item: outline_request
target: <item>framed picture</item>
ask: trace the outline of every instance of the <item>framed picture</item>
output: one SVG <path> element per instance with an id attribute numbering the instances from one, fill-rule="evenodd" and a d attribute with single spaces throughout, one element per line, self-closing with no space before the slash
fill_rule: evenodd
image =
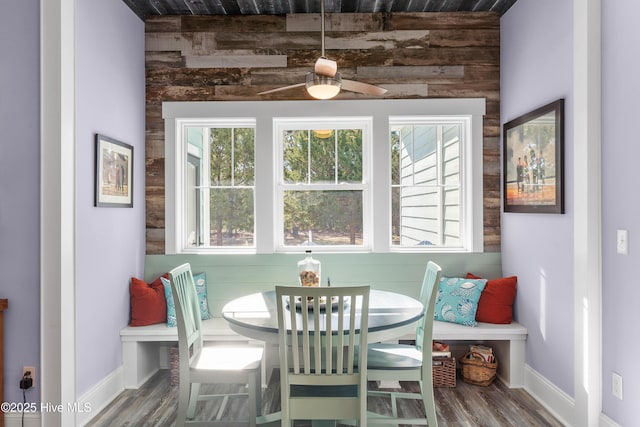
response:
<path id="1" fill-rule="evenodd" d="M 503 129 L 503 199 L 505 212 L 536 213 L 564 213 L 564 169 L 563 164 L 564 142 L 564 100 L 560 99 L 504 124 Z"/>
<path id="2" fill-rule="evenodd" d="M 124 143 L 97 133 L 95 139 L 95 206 L 100 207 L 133 207 L 133 147 Z"/>

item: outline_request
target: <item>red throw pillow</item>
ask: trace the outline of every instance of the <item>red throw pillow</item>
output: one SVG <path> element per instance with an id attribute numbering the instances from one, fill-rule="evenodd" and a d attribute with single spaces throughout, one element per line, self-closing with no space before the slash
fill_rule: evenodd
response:
<path id="1" fill-rule="evenodd" d="M 130 286 L 131 319 L 130 326 L 142 326 L 166 322 L 167 316 L 167 311 L 166 302 L 163 285 L 159 277 L 150 284 L 132 276 Z M 169 277 L 166 273 L 163 277 Z"/>
<path id="2" fill-rule="evenodd" d="M 508 324 L 512 322 L 513 314 L 513 304 L 515 299 L 517 286 L 517 276 L 511 276 L 497 279 L 488 280 L 480 296 L 476 313 L 476 321 L 497 324 Z M 471 273 L 467 273 L 467 279 L 482 279 Z"/>

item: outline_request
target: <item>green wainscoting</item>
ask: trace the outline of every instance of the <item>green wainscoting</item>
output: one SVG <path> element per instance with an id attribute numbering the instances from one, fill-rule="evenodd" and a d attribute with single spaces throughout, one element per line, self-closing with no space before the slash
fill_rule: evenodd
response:
<path id="1" fill-rule="evenodd" d="M 444 275 L 458 277 L 469 272 L 488 278 L 501 277 L 501 253 L 427 254 L 400 254 L 396 253 L 376 254 L 323 254 L 317 253 L 312 256 L 322 262 L 322 285 L 326 285 L 327 277 L 330 277 L 332 286 L 359 284 L 370 284 L 373 288 L 398 292 L 417 298 L 427 262 L 432 260 L 442 266 Z M 213 316 L 219 316 L 224 304 L 238 296 L 271 289 L 277 284 L 292 285 L 297 284 L 297 262 L 305 257 L 301 254 L 213 255 L 147 255 L 145 259 L 145 280 L 150 281 L 171 269 L 185 262 L 189 262 L 194 273 L 205 271 L 207 278 L 207 283 L 209 306 Z"/>

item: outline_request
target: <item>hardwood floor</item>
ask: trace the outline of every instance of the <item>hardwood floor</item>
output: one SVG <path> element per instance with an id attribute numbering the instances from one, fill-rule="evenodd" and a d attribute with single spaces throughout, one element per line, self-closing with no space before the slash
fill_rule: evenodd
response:
<path id="1" fill-rule="evenodd" d="M 458 378 L 456 388 L 435 388 L 435 395 L 439 427 L 466 427 L 471 426 L 494 427 L 540 427 L 544 426 L 561 427 L 561 423 L 557 420 L 523 389 L 509 389 L 499 381 L 487 387 L 470 385 Z M 138 390 L 125 390 L 106 408 L 94 417 L 86 426 L 99 427 L 104 426 L 149 427 L 170 426 L 174 424 L 177 410 L 177 386 L 171 386 L 170 370 L 161 370 Z M 263 414 L 279 411 L 280 402 L 279 377 L 276 369 L 266 390 L 263 390 Z M 222 418 L 234 419 L 234 415 L 246 415 L 246 400 L 242 399 L 232 403 Z M 423 411 L 421 401 L 406 401 L 405 405 L 398 408 L 399 412 L 406 417 Z M 207 419 L 217 412 L 218 402 L 208 402 L 199 406 L 197 419 Z M 368 407 L 375 412 L 389 413 L 389 402 L 385 399 L 369 397 Z M 230 386 L 208 386 L 219 392 L 240 391 Z M 402 383 L 402 388 L 416 390 L 418 383 Z M 306 427 L 310 423 L 298 422 L 295 427 Z M 370 383 L 370 389 L 377 389 L 377 383 Z"/>

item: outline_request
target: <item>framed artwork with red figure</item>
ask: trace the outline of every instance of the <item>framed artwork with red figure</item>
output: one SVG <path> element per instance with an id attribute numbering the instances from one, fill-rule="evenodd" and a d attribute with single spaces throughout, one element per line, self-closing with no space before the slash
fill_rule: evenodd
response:
<path id="1" fill-rule="evenodd" d="M 503 212 L 540 213 L 564 214 L 564 167 L 563 163 L 564 147 L 564 100 L 560 99 L 503 124 Z"/>

